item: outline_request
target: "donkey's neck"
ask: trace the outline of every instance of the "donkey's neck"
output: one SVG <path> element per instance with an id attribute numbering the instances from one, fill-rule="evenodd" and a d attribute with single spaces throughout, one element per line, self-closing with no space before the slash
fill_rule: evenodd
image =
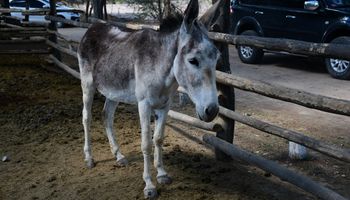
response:
<path id="1" fill-rule="evenodd" d="M 178 87 L 173 70 L 173 63 L 178 51 L 178 44 L 179 30 L 176 30 L 176 31 L 168 33 L 158 33 L 160 38 L 161 38 L 161 46 L 160 48 L 161 54 L 164 54 L 164 58 L 166 58 L 164 61 L 164 65 L 163 65 L 161 70 L 160 71 L 164 73 L 164 77 L 166 77 L 166 82 L 165 84 L 169 87 Z"/>

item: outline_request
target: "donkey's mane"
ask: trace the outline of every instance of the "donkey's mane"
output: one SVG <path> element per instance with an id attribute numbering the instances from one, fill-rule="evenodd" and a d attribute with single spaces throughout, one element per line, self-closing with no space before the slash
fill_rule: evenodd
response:
<path id="1" fill-rule="evenodd" d="M 159 32 L 166 33 L 172 32 L 176 30 L 181 26 L 183 19 L 183 14 L 179 12 L 175 11 L 175 12 L 163 19 L 160 25 L 160 27 Z"/>

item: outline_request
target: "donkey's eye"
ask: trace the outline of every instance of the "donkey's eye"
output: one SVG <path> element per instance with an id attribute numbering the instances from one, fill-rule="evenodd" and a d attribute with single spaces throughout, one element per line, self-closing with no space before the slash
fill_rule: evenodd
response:
<path id="1" fill-rule="evenodd" d="M 199 65 L 199 61 L 195 58 L 191 58 L 187 61 L 189 61 L 189 63 L 198 67 Z"/>

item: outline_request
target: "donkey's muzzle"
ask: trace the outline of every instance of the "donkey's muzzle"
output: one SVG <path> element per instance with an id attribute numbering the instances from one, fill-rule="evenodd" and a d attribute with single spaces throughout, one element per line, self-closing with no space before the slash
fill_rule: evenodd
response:
<path id="1" fill-rule="evenodd" d="M 219 111 L 219 108 L 217 104 L 213 103 L 214 104 L 211 104 L 207 107 L 205 109 L 205 116 L 201 117 L 202 120 L 208 122 L 212 121 L 217 115 Z"/>

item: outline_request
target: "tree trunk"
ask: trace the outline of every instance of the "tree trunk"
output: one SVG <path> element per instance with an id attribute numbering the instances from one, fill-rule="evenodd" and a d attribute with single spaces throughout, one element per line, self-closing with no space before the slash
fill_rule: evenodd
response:
<path id="1" fill-rule="evenodd" d="M 171 0 L 164 0 L 164 7 L 163 18 L 165 18 L 171 15 L 172 15 Z"/>
<path id="2" fill-rule="evenodd" d="M 103 19 L 103 5 L 102 0 L 92 0 L 94 15 L 93 15 L 94 17 L 99 19 Z"/>
<path id="3" fill-rule="evenodd" d="M 162 5 L 161 0 L 159 0 L 157 1 L 158 11 L 158 19 L 161 24 L 163 17 Z"/>

